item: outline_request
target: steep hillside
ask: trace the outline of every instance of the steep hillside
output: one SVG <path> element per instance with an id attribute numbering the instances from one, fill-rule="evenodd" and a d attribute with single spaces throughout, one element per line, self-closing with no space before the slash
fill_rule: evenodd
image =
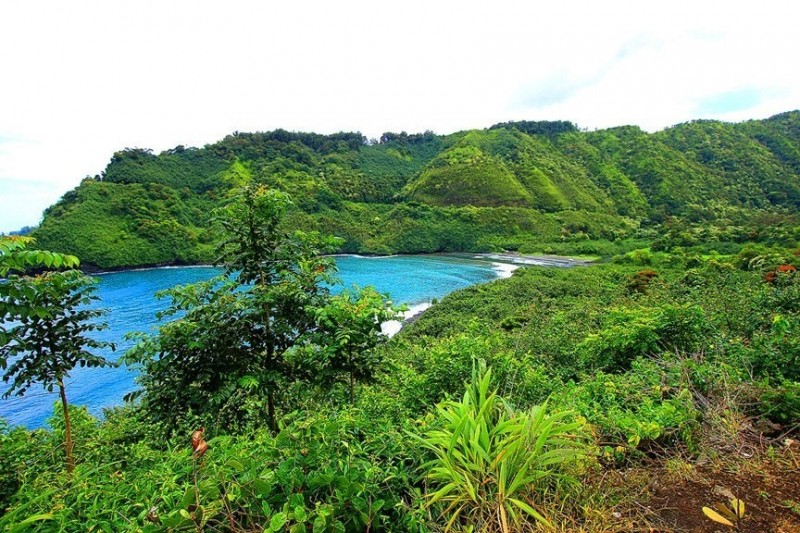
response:
<path id="1" fill-rule="evenodd" d="M 533 199 L 531 195 L 520 182 L 503 159 L 485 150 L 480 143 L 483 133 L 471 132 L 466 135 L 454 146 L 442 152 L 425 167 L 418 178 L 407 185 L 405 193 L 409 198 L 434 205 L 517 206 L 531 206 Z"/>
<path id="2" fill-rule="evenodd" d="M 794 111 L 763 120 L 734 124 L 697 120 L 650 135 L 634 125 L 584 133 L 568 122 L 511 122 L 449 135 L 389 133 L 370 143 L 359 133 L 316 134 L 287 132 L 235 133 L 202 148 L 179 147 L 157 154 L 139 148 L 116 152 L 102 175 L 86 180 L 48 210 L 35 234 L 42 247 L 77 254 L 87 263 L 106 268 L 213 260 L 213 209 L 225 203 L 231 186 L 248 178 L 291 193 L 295 207 L 289 219 L 291 227 L 333 233 L 344 239 L 343 251 L 363 253 L 423 252 L 510 249 L 596 253 L 580 243 L 594 239 L 617 240 L 635 236 L 639 224 L 669 221 L 674 231 L 675 220 L 724 222 L 734 212 L 739 220 L 771 213 L 795 213 L 800 207 L 800 112 Z"/>
<path id="3" fill-rule="evenodd" d="M 783 162 L 791 168 L 795 174 L 800 174 L 800 112 L 794 111 L 780 114 L 763 121 L 748 121 L 737 126 L 765 146 Z"/>
<path id="4" fill-rule="evenodd" d="M 622 127 L 588 134 L 587 141 L 607 154 L 615 166 L 634 183 L 648 201 L 650 208 L 657 212 L 676 214 L 683 212 L 690 206 L 717 200 L 724 203 L 730 200 L 723 186 L 723 182 L 717 173 L 693 161 L 683 153 L 673 149 L 636 127 Z"/>
<path id="5" fill-rule="evenodd" d="M 512 127 L 484 131 L 472 131 L 463 136 L 453 147 L 442 152 L 420 173 L 419 177 L 407 186 L 405 192 L 409 198 L 435 205 L 479 205 L 483 206 L 516 205 L 552 212 L 570 209 L 607 210 L 612 204 L 606 193 L 590 180 L 585 169 L 567 158 L 544 136 L 526 134 Z"/>
<path id="6" fill-rule="evenodd" d="M 35 233 L 39 241 L 55 248 L 80 251 L 87 263 L 105 268 L 174 263 L 188 264 L 208 261 L 213 255 L 213 235 L 210 222 L 210 212 L 218 203 L 213 193 L 198 195 L 189 193 L 183 195 L 166 186 L 155 183 L 143 184 L 137 183 L 125 185 L 119 183 L 85 180 L 80 186 L 66 195 L 56 204 L 46 211 L 43 223 Z"/>
<path id="7" fill-rule="evenodd" d="M 673 127 L 654 136 L 673 149 L 679 151 L 692 160 L 717 172 L 728 200 L 743 206 L 764 207 L 773 204 L 787 204 L 800 207 L 800 177 L 764 144 L 755 137 L 748 135 L 746 128 L 734 127 L 717 121 L 698 121 Z"/>
<path id="8" fill-rule="evenodd" d="M 609 151 L 601 149 L 589 142 L 588 135 L 577 133 L 560 135 L 556 140 L 557 147 L 568 159 L 577 163 L 585 169 L 590 179 L 605 192 L 614 205 L 614 209 L 621 215 L 639 219 L 647 213 L 649 205 L 644 195 L 633 181 L 615 163 Z"/>

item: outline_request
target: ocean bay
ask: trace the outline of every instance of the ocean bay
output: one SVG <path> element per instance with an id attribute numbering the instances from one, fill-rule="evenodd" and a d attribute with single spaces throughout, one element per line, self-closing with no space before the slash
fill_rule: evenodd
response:
<path id="1" fill-rule="evenodd" d="M 366 257 L 345 255 L 336 257 L 341 283 L 333 287 L 333 293 L 354 286 L 373 286 L 381 292 L 388 293 L 395 303 L 406 304 L 411 312 L 422 310 L 434 299 L 440 298 L 455 290 L 510 274 L 508 265 L 443 255 Z M 189 266 L 140 269 L 100 274 L 97 294 L 101 300 L 96 305 L 109 311 L 105 318 L 109 327 L 96 335 L 98 339 L 115 343 L 116 351 L 102 353 L 111 360 L 117 360 L 134 342 L 124 338 L 130 332 L 151 332 L 158 323 L 156 313 L 167 306 L 169 300 L 156 298 L 155 293 L 175 286 L 207 280 L 221 273 L 221 269 L 208 266 Z M 100 415 L 103 409 L 121 404 L 125 395 L 137 389 L 135 369 L 123 366 L 115 368 L 75 368 L 66 382 L 70 401 L 74 405 L 86 405 L 93 415 Z M 57 397 L 57 392 L 50 393 L 40 388 L 33 388 L 23 397 L 13 397 L 0 401 L 0 416 L 11 425 L 21 425 L 31 428 L 45 427 Z M 392 334 L 399 329 L 399 324 L 390 325 L 386 330 Z"/>

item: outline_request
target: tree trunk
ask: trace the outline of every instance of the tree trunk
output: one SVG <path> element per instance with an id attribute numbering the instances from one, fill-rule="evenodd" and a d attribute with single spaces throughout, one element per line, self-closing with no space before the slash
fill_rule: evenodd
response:
<path id="1" fill-rule="evenodd" d="M 275 404 L 274 393 L 271 389 L 268 394 L 268 421 L 270 429 L 273 433 L 277 433 L 277 426 L 275 418 Z"/>
<path id="2" fill-rule="evenodd" d="M 65 427 L 65 447 L 67 471 L 70 475 L 74 470 L 73 443 L 71 429 L 71 423 L 66 394 L 63 380 L 60 380 L 58 384 L 62 403 Z"/>
<path id="3" fill-rule="evenodd" d="M 355 388 L 355 371 L 353 359 L 353 355 L 352 351 L 348 351 L 348 358 L 350 370 L 350 402 L 353 406 L 355 396 L 354 392 Z"/>

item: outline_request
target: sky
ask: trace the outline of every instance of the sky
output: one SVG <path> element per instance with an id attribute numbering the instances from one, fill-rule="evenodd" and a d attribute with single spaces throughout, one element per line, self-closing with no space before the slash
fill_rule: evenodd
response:
<path id="1" fill-rule="evenodd" d="M 568 120 L 590 130 L 633 123 L 651 132 L 696 118 L 732 121 L 760 118 L 800 108 L 800 69 L 795 68 L 800 45 L 800 1 L 558 1 L 467 1 L 244 1 L 0 0 L 0 232 L 38 224 L 43 210 L 86 177 L 101 173 L 115 151 L 130 147 L 150 148 L 157 152 L 180 145 L 201 147 L 235 131 L 267 131 L 279 128 L 324 133 L 359 131 L 371 138 L 388 131 L 449 133 L 510 120 Z"/>

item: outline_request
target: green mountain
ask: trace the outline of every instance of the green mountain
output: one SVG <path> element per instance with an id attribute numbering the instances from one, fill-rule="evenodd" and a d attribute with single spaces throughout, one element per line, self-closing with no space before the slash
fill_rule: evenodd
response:
<path id="1" fill-rule="evenodd" d="M 679 151 L 692 160 L 715 172 L 716 184 L 721 183 L 725 198 L 731 202 L 750 207 L 764 207 L 774 204 L 800 205 L 800 177 L 796 172 L 798 168 L 794 168 L 748 131 L 747 124 L 731 126 L 724 123 L 713 121 L 699 121 L 670 128 L 656 135 L 661 141 L 673 149 Z M 783 139 L 788 147 L 798 148 L 798 140 L 784 135 Z"/>
<path id="2" fill-rule="evenodd" d="M 613 204 L 607 193 L 592 181 L 584 167 L 569 159 L 546 137 L 539 135 L 529 135 L 511 126 L 507 128 L 467 132 L 451 147 L 438 154 L 403 190 L 405 197 L 434 205 L 516 206 L 532 208 L 547 212 L 580 209 L 611 212 Z"/>
<path id="3" fill-rule="evenodd" d="M 84 181 L 47 210 L 35 234 L 41 247 L 76 254 L 89 264 L 104 268 L 211 261 L 216 237 L 212 210 L 226 201 L 231 188 L 243 179 L 251 179 L 290 193 L 296 205 L 287 223 L 295 228 L 336 234 L 344 239 L 344 252 L 373 253 L 547 249 L 542 243 L 560 245 L 598 239 L 612 240 L 635 236 L 639 227 L 669 220 L 712 221 L 743 213 L 796 213 L 800 207 L 800 110 L 737 124 L 697 120 L 650 134 L 632 125 L 585 133 L 569 122 L 511 122 L 449 135 L 386 133 L 370 144 L 360 133 L 315 134 L 283 131 L 234 134 L 202 148 L 179 147 L 157 154 L 139 148 L 116 152 L 102 174 Z"/>

